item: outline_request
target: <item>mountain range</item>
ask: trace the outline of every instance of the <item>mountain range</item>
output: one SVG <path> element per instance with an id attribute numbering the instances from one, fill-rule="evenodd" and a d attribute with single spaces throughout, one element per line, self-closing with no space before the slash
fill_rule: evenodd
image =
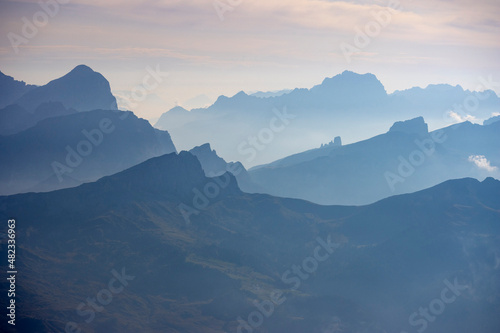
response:
<path id="1" fill-rule="evenodd" d="M 111 110 L 117 110 L 116 98 L 111 93 L 109 82 L 99 73 L 84 65 L 79 65 L 62 77 L 51 81 L 45 85 L 41 86 L 28 85 L 0 73 L 0 108 L 0 135 L 8 135 L 17 133 L 33 126 L 41 120 L 51 117 L 78 112 L 98 109 Z"/>
<path id="2" fill-rule="evenodd" d="M 310 89 L 298 88 L 280 95 L 269 97 L 254 96 L 241 92 L 231 97 L 220 96 L 214 104 L 206 108 L 188 110 L 177 107 L 163 114 L 154 127 L 169 131 L 178 143 L 178 149 L 187 149 L 208 142 L 223 156 L 228 160 L 241 161 L 247 168 L 262 164 L 319 146 L 337 136 L 341 136 L 345 141 L 350 143 L 367 139 L 380 133 L 382 129 L 387 128 L 397 121 L 423 116 L 429 123 L 433 129 L 439 128 L 468 119 L 484 120 L 500 110 L 500 98 L 485 84 L 482 92 L 465 90 L 461 87 L 444 84 L 430 85 L 425 88 L 413 88 L 388 94 L 380 81 L 372 74 L 359 74 L 346 71 L 324 81 Z"/>
<path id="3" fill-rule="evenodd" d="M 7 195 L 32 191 L 41 192 L 76 186 L 82 183 L 96 180 L 104 176 L 116 173 L 153 157 L 177 151 L 168 132 L 155 129 L 145 120 L 137 118 L 132 112 L 117 111 L 116 100 L 111 92 L 109 82 L 99 73 L 84 65 L 79 65 L 63 76 L 39 87 L 28 85 L 4 75 L 0 77 L 0 83 L 5 89 L 0 92 L 0 101 L 13 102 L 0 110 L 0 150 L 4 159 L 0 166 L 0 195 Z"/>
<path id="4" fill-rule="evenodd" d="M 46 191 L 75 186 L 85 182 L 96 180 L 104 176 L 116 173 L 153 157 L 176 151 L 175 147 L 168 132 L 155 129 L 145 120 L 137 118 L 133 113 L 114 110 L 95 110 L 45 119 L 39 122 L 34 126 L 19 133 L 7 136 L 0 136 L 0 150 L 4 159 L 0 166 L 0 194 L 5 195 L 33 191 Z"/>
<path id="5" fill-rule="evenodd" d="M 62 77 L 37 88 L 0 73 L 0 153 L 0 219 L 10 225 L 15 220 L 15 258 L 16 328 L 0 321 L 0 332 L 37 332 L 314 333 L 500 332 L 500 286 L 500 142 L 499 99 L 493 91 L 472 92 L 448 85 L 434 85 L 389 93 L 374 75 L 344 72 L 312 88 L 219 97 L 211 107 L 189 111 L 179 106 L 162 115 L 155 128 L 132 112 L 118 110 L 107 79 L 83 64 Z M 12 254 L 12 231 L 0 230 L 0 252 Z M 0 282 L 0 293 L 5 296 L 13 284 L 11 274 Z M 9 272 L 7 259 L 0 261 L 0 271 Z M 0 297 L 0 306 L 7 309 L 9 298 Z M 474 116 L 482 125 L 464 120 Z M 470 102 L 479 102 L 472 110 Z"/>
<path id="6" fill-rule="evenodd" d="M 368 204 L 395 194 L 409 193 L 433 186 L 449 179 L 468 177 L 483 179 L 489 176 L 499 178 L 500 154 L 500 122 L 493 122 L 488 125 L 481 125 L 465 122 L 429 132 L 427 125 L 422 117 L 402 122 L 396 122 L 387 133 L 349 145 L 329 145 L 290 156 L 266 165 L 257 166 L 249 170 L 251 180 L 262 188 L 264 193 L 286 197 L 299 198 L 322 204 Z"/>
<path id="7" fill-rule="evenodd" d="M 227 172 L 231 173 L 236 179 L 239 188 L 245 192 L 265 192 L 265 190 L 253 182 L 248 172 L 240 162 L 227 162 L 222 158 L 218 156 L 216 151 L 211 149 L 210 143 L 207 143 L 200 146 L 195 147 L 189 151 L 192 155 L 196 156 L 199 161 L 206 176 L 211 177 L 221 176 Z"/>
<path id="8" fill-rule="evenodd" d="M 27 300 L 18 315 L 19 330 L 33 332 L 61 331 L 102 332 L 337 332 L 415 332 L 425 327 L 426 332 L 498 332 L 500 325 L 497 314 L 500 307 L 498 271 L 500 252 L 498 240 L 500 233 L 500 182 L 489 177 L 482 182 L 472 179 L 451 180 L 417 193 L 395 196 L 367 206 L 321 206 L 304 201 L 241 192 L 230 174 L 207 179 L 197 157 L 187 152 L 156 157 L 117 174 L 74 188 L 45 193 L 30 193 L 0 198 L 0 216 L 2 220 L 16 218 L 16 236 L 20 243 L 17 253 L 17 299 Z M 201 207 L 195 203 L 198 192 L 209 202 Z M 185 208 L 190 206 L 198 211 L 185 218 Z M 433 314 L 429 319 L 421 311 L 430 307 Z M 436 308 L 436 299 L 445 299 L 439 303 L 446 309 Z M 2 294 L 8 285 L 2 281 Z M 7 246 L 3 237 L 2 252 Z"/>
<path id="9" fill-rule="evenodd" d="M 0 71 L 0 109 L 14 102 L 26 93 L 37 87 L 34 85 L 27 84 L 23 81 L 19 81 L 10 76 L 6 75 Z"/>

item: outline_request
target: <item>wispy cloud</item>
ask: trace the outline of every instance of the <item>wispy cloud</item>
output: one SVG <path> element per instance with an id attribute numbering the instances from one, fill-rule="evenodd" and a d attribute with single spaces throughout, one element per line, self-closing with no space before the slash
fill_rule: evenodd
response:
<path id="1" fill-rule="evenodd" d="M 470 155 L 468 159 L 469 161 L 474 163 L 478 168 L 483 169 L 489 172 L 493 172 L 498 170 L 498 167 L 494 166 L 491 166 L 490 161 L 488 161 L 484 155 Z"/>
<path id="2" fill-rule="evenodd" d="M 468 121 L 472 122 L 476 120 L 477 119 L 473 116 L 468 114 L 464 116 L 460 115 L 457 113 L 453 111 L 449 111 L 448 114 L 449 117 L 457 122 L 463 122 Z"/>

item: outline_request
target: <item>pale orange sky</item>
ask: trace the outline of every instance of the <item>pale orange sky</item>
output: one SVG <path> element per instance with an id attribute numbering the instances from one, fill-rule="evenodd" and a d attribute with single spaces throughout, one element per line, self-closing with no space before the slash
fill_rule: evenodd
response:
<path id="1" fill-rule="evenodd" d="M 150 100 L 136 106 L 135 113 L 145 118 L 153 118 L 172 107 L 200 94 L 205 94 L 214 100 L 219 94 L 232 95 L 239 91 L 274 90 L 299 87 L 310 87 L 321 82 L 324 77 L 336 75 L 347 69 L 362 73 L 370 72 L 376 75 L 389 91 L 434 83 L 459 84 L 468 89 L 476 89 L 479 76 L 491 76 L 500 82 L 500 2 L 496 0 L 458 1 L 430 0 L 406 1 L 384 0 L 366 1 L 289 0 L 191 0 L 125 1 L 64 0 L 53 17 L 15 51 L 9 40 L 9 32 L 23 37 L 23 17 L 30 22 L 42 10 L 37 1 L 2 1 L 0 5 L 0 42 L 1 72 L 30 83 L 43 84 L 66 73 L 78 64 L 86 64 L 107 77 L 117 94 L 124 94 L 142 81 L 148 67 L 159 67 L 170 74 L 151 94 Z M 340 45 L 355 45 L 356 30 L 366 31 L 377 23 L 380 29 L 373 32 L 368 42 L 347 60 Z M 390 21 L 385 27 L 375 21 L 374 13 L 389 13 Z M 220 18 L 214 4 L 227 9 Z M 56 0 L 41 0 L 46 3 Z"/>

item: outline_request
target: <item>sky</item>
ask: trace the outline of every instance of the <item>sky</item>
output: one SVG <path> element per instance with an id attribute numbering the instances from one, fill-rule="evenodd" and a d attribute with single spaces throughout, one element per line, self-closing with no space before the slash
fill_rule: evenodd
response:
<path id="1" fill-rule="evenodd" d="M 79 64 L 85 64 L 104 75 L 110 82 L 112 90 L 118 97 L 129 97 L 134 88 L 140 87 L 149 69 L 157 69 L 163 73 L 161 82 L 153 89 L 148 90 L 148 98 L 134 104 L 134 112 L 143 118 L 153 119 L 176 105 L 192 107 L 213 101 L 220 95 L 231 96 L 242 90 L 248 92 L 299 88 L 309 88 L 345 70 L 376 74 L 388 92 L 436 83 L 458 84 L 471 91 L 480 85 L 480 78 L 492 77 L 495 82 L 500 81 L 500 0 L 371 0 L 336 1 L 332 0 L 111 0 L 106 1 L 84 0 L 45 0 L 21 1 L 0 0 L 0 71 L 28 83 L 41 85 L 63 75 Z M 496 86 L 495 91 L 500 95 L 500 87 Z"/>

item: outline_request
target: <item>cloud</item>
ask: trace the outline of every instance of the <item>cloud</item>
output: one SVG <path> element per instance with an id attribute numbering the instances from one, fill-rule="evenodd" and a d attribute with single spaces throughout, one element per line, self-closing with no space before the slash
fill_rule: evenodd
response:
<path id="1" fill-rule="evenodd" d="M 468 114 L 464 116 L 462 116 L 457 113 L 453 111 L 449 111 L 448 114 L 449 117 L 459 123 L 463 122 L 468 121 L 472 122 L 476 120 L 476 117 L 473 116 Z"/>
<path id="2" fill-rule="evenodd" d="M 491 166 L 490 161 L 488 161 L 484 155 L 473 155 L 469 156 L 468 161 L 473 162 L 478 168 L 483 169 L 489 172 L 493 172 L 498 170 L 498 167 L 495 166 Z"/>

